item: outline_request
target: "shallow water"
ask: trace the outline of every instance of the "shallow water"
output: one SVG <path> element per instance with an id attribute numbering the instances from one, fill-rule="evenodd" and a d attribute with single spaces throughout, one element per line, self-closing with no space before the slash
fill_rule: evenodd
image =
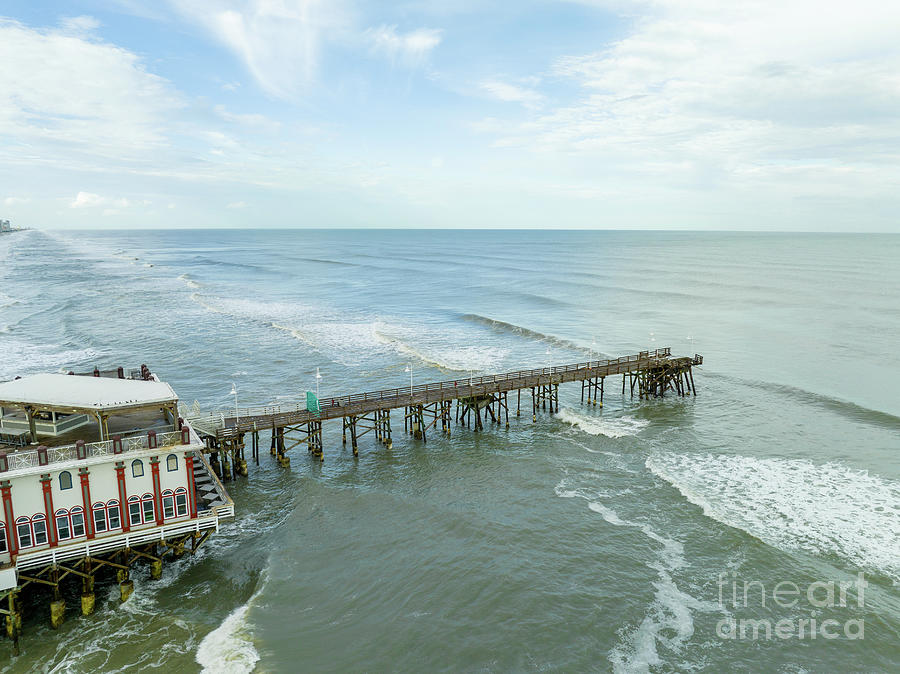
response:
<path id="1" fill-rule="evenodd" d="M 358 460 L 341 447 L 339 423 L 325 424 L 325 464 L 295 453 L 288 473 L 264 453 L 249 479 L 229 484 L 238 512 L 195 558 L 167 566 L 162 582 L 138 574 L 134 598 L 120 608 L 108 586 L 92 619 L 72 618 L 53 635 L 39 605 L 27 616 L 22 656 L 5 664 L 5 671 L 181 670 L 232 671 L 360 670 L 595 671 L 893 671 L 900 662 L 900 351 L 900 236 L 582 232 L 270 231 L 32 232 L 0 238 L 0 380 L 34 372 L 147 363 L 187 401 L 208 410 L 233 406 L 232 381 L 242 406 L 299 399 L 322 371 L 321 397 L 403 385 L 440 379 L 583 360 L 591 353 L 614 356 L 662 346 L 706 357 L 695 375 L 699 397 L 641 402 L 621 395 L 620 380 L 607 381 L 604 409 L 582 406 L 578 384 L 562 386 L 560 414 L 513 418 L 511 427 L 430 436 L 426 445 L 407 439 L 395 413 L 392 451 L 364 436 Z M 737 606 L 719 578 L 759 584 L 853 582 L 862 571 L 869 582 L 861 608 L 852 589 L 846 606 L 762 606 L 759 597 Z M 800 620 L 865 621 L 864 639 L 726 639 L 718 631 L 722 619 Z"/>

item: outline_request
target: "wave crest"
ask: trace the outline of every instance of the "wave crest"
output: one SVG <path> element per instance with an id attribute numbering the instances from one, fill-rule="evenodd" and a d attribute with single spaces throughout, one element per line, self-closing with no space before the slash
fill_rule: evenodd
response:
<path id="1" fill-rule="evenodd" d="M 858 567 L 882 573 L 900 583 L 900 484 L 835 462 L 819 465 L 803 460 L 703 454 L 665 454 L 648 458 L 645 463 L 653 473 L 678 489 L 687 500 L 701 507 L 704 514 L 728 526 L 740 529 L 768 544 L 786 550 L 800 550 L 819 555 L 834 555 Z"/>

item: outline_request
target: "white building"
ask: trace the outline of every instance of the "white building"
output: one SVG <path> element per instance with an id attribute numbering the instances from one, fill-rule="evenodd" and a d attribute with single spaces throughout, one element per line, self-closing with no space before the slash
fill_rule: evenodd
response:
<path id="1" fill-rule="evenodd" d="M 157 546 L 164 546 L 162 556 L 192 538 L 195 545 L 216 528 L 222 518 L 233 517 L 233 503 L 204 458 L 202 439 L 177 418 L 177 397 L 171 387 L 143 370 L 141 379 L 42 374 L 0 384 L 0 440 L 16 441 L 0 448 L 0 598 L 22 588 L 20 573 L 27 570 L 30 578 L 44 573 L 52 581 L 60 564 L 100 567 L 115 554 L 119 569 L 123 553 L 136 549 L 155 560 Z"/>

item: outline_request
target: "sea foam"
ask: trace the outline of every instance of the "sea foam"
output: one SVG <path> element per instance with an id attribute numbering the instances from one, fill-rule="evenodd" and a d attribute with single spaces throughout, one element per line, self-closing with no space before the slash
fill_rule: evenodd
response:
<path id="1" fill-rule="evenodd" d="M 654 474 L 676 487 L 686 499 L 702 508 L 704 514 L 726 525 L 740 529 L 773 546 L 787 550 L 801 550 L 820 555 L 834 555 L 854 566 L 886 574 L 896 582 L 900 581 L 900 484 L 836 462 L 816 464 L 803 460 L 703 454 L 661 454 L 647 459 L 645 464 Z"/>
<path id="2" fill-rule="evenodd" d="M 699 600 L 678 588 L 672 575 L 687 565 L 682 543 L 662 535 L 646 522 L 629 520 L 620 516 L 617 511 L 602 502 L 603 492 L 585 488 L 572 488 L 565 477 L 556 487 L 556 495 L 565 498 L 581 498 L 587 501 L 588 508 L 599 515 L 611 526 L 634 528 L 655 543 L 656 557 L 645 563 L 657 573 L 657 580 L 653 581 L 654 596 L 641 623 L 637 626 L 620 630 L 621 641 L 609 652 L 609 660 L 615 672 L 647 672 L 649 668 L 662 665 L 663 659 L 659 651 L 660 644 L 671 654 L 678 655 L 694 634 L 693 611 L 715 612 L 715 604 Z"/>
<path id="3" fill-rule="evenodd" d="M 627 416 L 606 418 L 585 415 L 566 407 L 560 409 L 556 418 L 590 435 L 601 435 L 611 438 L 618 438 L 636 435 L 649 425 L 650 421 Z"/>
<path id="4" fill-rule="evenodd" d="M 248 616 L 249 609 L 261 594 L 267 583 L 267 576 L 263 575 L 261 584 L 248 601 L 228 615 L 218 627 L 207 634 L 198 646 L 195 658 L 196 662 L 201 665 L 203 674 L 244 674 L 253 670 L 260 657 L 252 641 L 252 632 Z"/>

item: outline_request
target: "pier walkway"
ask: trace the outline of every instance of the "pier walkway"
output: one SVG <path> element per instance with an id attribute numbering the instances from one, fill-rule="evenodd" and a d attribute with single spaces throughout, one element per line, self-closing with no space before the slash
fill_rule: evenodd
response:
<path id="1" fill-rule="evenodd" d="M 622 392 L 638 393 L 641 398 L 664 396 L 668 390 L 679 396 L 696 395 L 691 367 L 702 364 L 702 356 L 673 357 L 669 347 L 617 358 L 429 383 L 322 399 L 319 411 L 309 411 L 306 401 L 297 404 L 249 408 L 215 414 L 185 414 L 189 423 L 205 437 L 212 452 L 225 451 L 224 466 L 244 473 L 247 463 L 243 461 L 244 435 L 251 434 L 253 456 L 258 460 L 259 431 L 272 431 L 271 452 L 286 464 L 285 451 L 304 442 L 314 456 L 322 457 L 322 421 L 342 418 L 344 443 L 349 433 L 353 450 L 357 454 L 357 439 L 369 431 L 374 431 L 377 439 L 387 445 L 391 444 L 390 411 L 404 408 L 404 430 L 425 441 L 425 431 L 441 422 L 442 431 L 449 433 L 452 405 L 456 403 L 455 421 L 468 425 L 473 421 L 476 432 L 489 419 L 499 424 L 504 417 L 508 426 L 510 393 L 516 393 L 515 416 L 521 415 L 522 391 L 530 391 L 533 420 L 539 409 L 558 410 L 558 388 L 561 383 L 582 382 L 582 401 L 602 405 L 605 378 L 622 374 Z"/>

